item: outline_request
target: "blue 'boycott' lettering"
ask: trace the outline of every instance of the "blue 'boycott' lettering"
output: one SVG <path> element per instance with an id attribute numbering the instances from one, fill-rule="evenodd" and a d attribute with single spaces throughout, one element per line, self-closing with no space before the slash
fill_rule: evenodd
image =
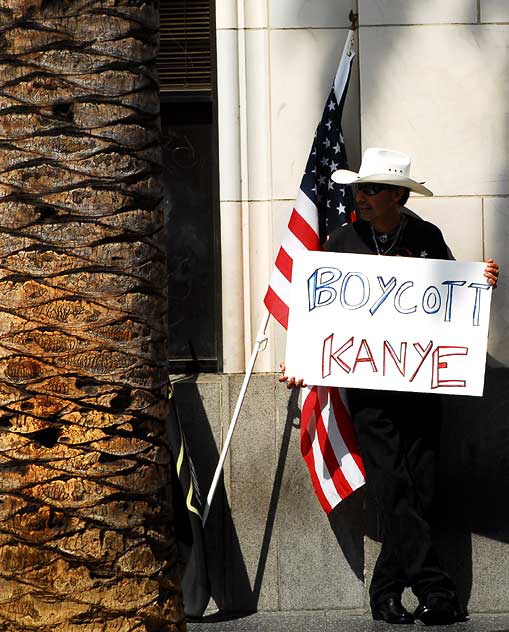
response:
<path id="1" fill-rule="evenodd" d="M 361 272 L 349 272 L 344 275 L 341 270 L 333 267 L 322 267 L 316 269 L 308 279 L 307 283 L 309 311 L 328 306 L 339 300 L 340 306 L 344 309 L 353 311 L 358 310 L 370 303 L 369 312 L 373 317 L 386 303 L 391 294 L 393 298 L 392 305 L 399 314 L 407 315 L 415 313 L 418 308 L 418 304 L 414 282 L 409 279 L 399 283 L 396 277 L 392 276 L 388 281 L 381 276 L 376 276 L 381 292 L 371 304 L 372 292 L 368 276 Z M 453 307 L 455 294 L 455 288 L 465 286 L 467 282 L 463 280 L 445 280 L 440 284 L 447 289 L 445 299 L 436 285 L 428 286 L 422 295 L 421 306 L 424 313 L 431 315 L 439 313 L 445 305 L 444 312 L 444 322 L 451 322 L 453 318 Z M 481 290 L 491 290 L 489 283 L 470 283 L 467 287 L 475 290 L 472 318 L 472 326 L 479 326 L 481 309 Z M 340 280 L 342 285 L 337 286 Z"/>
<path id="2" fill-rule="evenodd" d="M 337 294 L 337 290 L 330 286 L 340 279 L 342 274 L 340 270 L 332 267 L 319 268 L 308 278 L 308 284 L 309 312 L 318 307 L 322 307 L 330 304 L 335 301 Z"/>

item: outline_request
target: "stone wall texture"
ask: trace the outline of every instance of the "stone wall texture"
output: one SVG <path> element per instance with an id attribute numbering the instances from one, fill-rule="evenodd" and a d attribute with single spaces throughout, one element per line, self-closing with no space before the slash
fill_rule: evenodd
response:
<path id="1" fill-rule="evenodd" d="M 377 145 L 406 151 L 413 157 L 413 175 L 435 191 L 433 199 L 411 196 L 408 207 L 440 226 L 457 260 L 497 259 L 503 272 L 493 300 L 485 397 L 477 399 L 447 398 L 440 498 L 444 511 L 440 534 L 442 556 L 471 611 L 509 611 L 506 564 L 509 537 L 504 500 L 509 479 L 506 465 L 509 362 L 509 122 L 508 75 L 509 4 L 502 0 L 226 0 L 217 3 L 218 81 L 223 278 L 224 375 L 200 376 L 197 381 L 178 384 L 177 403 L 187 411 L 191 434 L 210 428 L 208 449 L 199 456 L 206 464 L 201 483 L 206 489 L 240 384 L 242 374 L 263 312 L 262 301 L 276 255 L 292 209 L 317 122 L 334 75 L 348 29 L 348 12 L 359 11 L 358 49 L 343 121 L 351 168 L 358 168 L 364 148 Z M 376 550 L 377 522 L 361 489 L 328 521 L 314 497 L 299 451 L 297 403 L 278 385 L 275 373 L 284 355 L 285 338 L 282 328 L 271 322 L 267 350 L 260 355 L 225 472 L 223 492 L 211 520 L 209 537 L 214 543 L 215 603 L 227 609 L 297 610 L 307 609 L 366 610 L 364 579 L 369 576 Z"/>
<path id="2" fill-rule="evenodd" d="M 268 611 L 331 610 L 367 613 L 367 585 L 377 553 L 377 518 L 362 487 L 326 517 L 318 502 L 299 448 L 300 427 L 297 397 L 278 382 L 276 374 L 257 374 L 252 378 L 224 470 L 224 475 L 213 503 L 205 531 L 213 600 L 221 610 L 233 612 L 261 610 Z M 509 512 L 506 501 L 509 490 L 507 462 L 509 443 L 506 420 L 509 414 L 508 368 L 487 371 L 485 398 L 445 397 L 438 503 L 437 529 L 440 555 L 444 566 L 458 584 L 460 596 L 471 612 L 509 612 Z M 175 383 L 175 399 L 186 433 L 203 496 L 208 490 L 241 385 L 242 376 L 222 375 L 204 375 Z"/>
<path id="3" fill-rule="evenodd" d="M 222 215 L 224 364 L 226 372 L 242 372 L 263 314 L 262 302 L 276 254 L 290 215 L 317 124 L 334 75 L 347 32 L 349 10 L 359 11 L 358 50 L 343 121 L 351 168 L 358 168 L 363 149 L 373 145 L 403 150 L 413 157 L 413 174 L 435 191 L 434 199 L 411 198 L 409 206 L 425 218 L 438 223 L 458 260 L 478 260 L 488 256 L 497 258 L 504 272 L 493 300 L 493 316 L 489 350 L 497 366 L 509 365 L 509 284 L 508 265 L 509 134 L 508 63 L 509 12 L 507 0 L 345 0 L 268 0 L 225 0 L 217 5 L 218 89 L 220 141 L 220 186 Z M 256 365 L 257 371 L 276 371 L 284 352 L 284 331 L 271 323 L 269 348 Z"/>

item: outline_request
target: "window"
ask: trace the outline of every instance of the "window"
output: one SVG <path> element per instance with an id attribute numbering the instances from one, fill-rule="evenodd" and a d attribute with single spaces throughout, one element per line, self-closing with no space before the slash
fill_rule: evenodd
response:
<path id="1" fill-rule="evenodd" d="M 161 83 L 161 119 L 163 138 L 163 179 L 165 191 L 164 201 L 168 230 L 170 368 L 172 372 L 218 371 L 221 367 L 220 338 L 221 319 L 220 274 L 220 252 L 217 135 L 215 85 L 215 52 L 212 8 L 210 0 L 166 0 L 161 3 L 161 44 L 158 66 Z"/>

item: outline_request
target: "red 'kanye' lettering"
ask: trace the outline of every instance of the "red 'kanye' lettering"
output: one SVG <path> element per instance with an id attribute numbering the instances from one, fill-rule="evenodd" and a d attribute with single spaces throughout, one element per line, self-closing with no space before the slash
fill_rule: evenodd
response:
<path id="1" fill-rule="evenodd" d="M 448 368 L 448 363 L 442 359 L 452 356 L 468 356 L 468 347 L 459 346 L 437 345 L 431 340 L 424 344 L 419 341 L 410 341 L 399 342 L 399 354 L 395 350 L 396 345 L 385 339 L 380 350 L 375 347 L 365 337 L 357 341 L 354 336 L 348 338 L 338 347 L 334 350 L 334 333 L 323 340 L 322 353 L 322 375 L 324 379 L 330 376 L 333 370 L 333 363 L 348 375 L 363 373 L 367 370 L 373 373 L 378 373 L 378 366 L 383 365 L 382 375 L 390 380 L 400 376 L 410 383 L 414 381 L 420 373 L 430 371 L 431 376 L 430 387 L 434 389 L 449 387 L 465 388 L 467 384 L 466 380 L 457 378 L 442 379 L 440 372 Z M 431 356 L 431 363 L 425 361 Z M 348 352 L 354 347 L 349 358 Z M 413 348 L 415 353 L 408 353 Z"/>

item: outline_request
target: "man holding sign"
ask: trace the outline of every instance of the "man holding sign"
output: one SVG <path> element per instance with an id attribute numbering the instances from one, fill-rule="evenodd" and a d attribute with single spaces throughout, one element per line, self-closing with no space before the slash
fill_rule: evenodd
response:
<path id="1" fill-rule="evenodd" d="M 360 255 L 396 256 L 438 260 L 453 259 L 439 229 L 404 209 L 410 191 L 429 196 L 431 191 L 410 178 L 410 157 L 392 150 L 372 148 L 365 151 L 359 173 L 340 169 L 331 176 L 336 183 L 353 186 L 358 220 L 335 230 L 324 246 L 325 251 L 355 255 L 333 266 L 320 267 L 306 277 L 307 285 L 302 307 L 290 311 L 288 369 L 293 376 L 291 356 L 292 314 L 305 313 L 310 318 L 334 309 L 338 320 L 345 314 L 353 317 L 352 326 L 342 340 L 327 332 L 315 346 L 320 354 L 317 369 L 322 384 L 348 385 L 347 398 L 370 488 L 380 514 L 382 529 L 382 549 L 374 569 L 370 590 L 370 600 L 373 618 L 403 624 L 419 619 L 426 624 L 447 624 L 462 618 L 453 582 L 440 567 L 433 545 L 429 522 L 435 484 L 435 464 L 440 434 L 440 401 L 432 392 L 451 392 L 466 385 L 466 379 L 449 379 L 447 368 L 466 356 L 470 362 L 485 364 L 485 346 L 476 354 L 454 336 L 465 331 L 463 341 L 484 328 L 484 339 L 487 333 L 487 319 L 481 312 L 483 298 L 498 281 L 498 265 L 489 258 L 480 279 L 478 264 L 464 264 L 463 279 L 448 276 L 447 264 L 436 264 L 436 275 L 419 286 L 418 261 L 399 266 L 382 260 L 374 277 L 360 270 Z M 393 310 L 398 340 L 388 339 L 383 326 L 376 347 L 363 332 L 363 322 L 373 322 L 389 309 Z M 450 344 L 421 339 L 423 321 L 449 326 Z M 401 596 L 406 586 L 410 586 L 420 602 L 413 615 L 401 605 Z M 291 386 L 302 386 L 304 381 L 284 375 L 279 379 Z M 294 346 L 309 366 L 309 351 L 301 352 L 305 342 Z M 454 311 L 455 301 L 471 301 L 471 307 Z"/>

